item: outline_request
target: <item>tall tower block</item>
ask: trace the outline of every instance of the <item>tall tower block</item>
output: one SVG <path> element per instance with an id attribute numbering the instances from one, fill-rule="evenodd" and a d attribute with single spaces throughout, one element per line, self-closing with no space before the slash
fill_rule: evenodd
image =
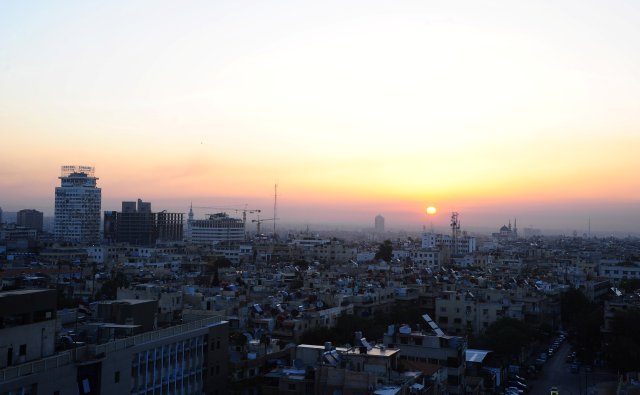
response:
<path id="1" fill-rule="evenodd" d="M 101 189 L 96 186 L 98 178 L 94 176 L 95 167 L 85 166 L 61 166 L 61 185 L 55 189 L 54 234 L 56 241 L 84 244 L 94 244 L 100 242 L 101 204 Z"/>

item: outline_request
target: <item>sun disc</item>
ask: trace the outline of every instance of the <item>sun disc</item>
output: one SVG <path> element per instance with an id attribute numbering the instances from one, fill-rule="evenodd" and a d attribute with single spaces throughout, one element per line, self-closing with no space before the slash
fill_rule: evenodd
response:
<path id="1" fill-rule="evenodd" d="M 435 207 L 431 206 L 429 206 L 426 210 L 427 214 L 432 215 L 436 214 L 437 210 Z"/>

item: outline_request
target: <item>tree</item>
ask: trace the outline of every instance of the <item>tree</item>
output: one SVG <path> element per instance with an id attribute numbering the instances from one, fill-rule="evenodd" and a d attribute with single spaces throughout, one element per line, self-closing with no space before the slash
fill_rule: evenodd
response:
<path id="1" fill-rule="evenodd" d="M 505 317 L 496 321 L 488 327 L 483 335 L 478 339 L 478 343 L 506 357 L 518 357 L 524 347 L 528 345 L 533 334 L 528 326 L 523 322 L 513 318 Z"/>
<path id="2" fill-rule="evenodd" d="M 393 245 L 391 241 L 390 240 L 386 240 L 381 244 L 379 245 L 378 250 L 375 255 L 375 259 L 378 260 L 378 259 L 382 259 L 387 262 L 390 262 L 392 259 Z"/>
<path id="3" fill-rule="evenodd" d="M 625 278 L 620 281 L 619 288 L 623 290 L 626 293 L 631 293 L 635 291 L 640 288 L 640 279 L 629 279 Z"/>
<path id="4" fill-rule="evenodd" d="M 612 327 L 613 330 L 612 339 L 607 347 L 607 354 L 612 366 L 618 370 L 623 372 L 636 371 L 640 370 L 640 311 L 636 310 L 632 310 L 617 313 L 614 319 Z"/>
<path id="5" fill-rule="evenodd" d="M 120 271 L 116 272 L 112 272 L 112 276 L 103 284 L 101 289 L 96 296 L 98 300 L 99 299 L 105 299 L 112 300 L 117 298 L 117 288 L 126 288 L 129 284 L 125 274 Z"/>
<path id="6" fill-rule="evenodd" d="M 603 322 L 603 311 L 601 306 L 591 301 L 580 291 L 576 289 L 571 289 L 561 295 L 560 301 L 561 309 L 561 317 L 564 324 L 571 332 L 574 337 L 576 344 L 578 359 L 585 361 L 591 361 L 600 347 L 601 341 L 601 333 L 600 328 Z"/>
<path id="7" fill-rule="evenodd" d="M 586 296 L 580 291 L 576 289 L 570 289 L 562 294 L 560 299 L 561 317 L 564 324 L 569 325 L 574 324 L 578 318 L 590 309 L 590 303 Z"/>
<path id="8" fill-rule="evenodd" d="M 271 342 L 271 338 L 268 334 L 264 333 L 261 336 L 260 340 L 260 344 L 264 346 L 265 354 L 266 356 L 267 352 L 267 349 Z"/>

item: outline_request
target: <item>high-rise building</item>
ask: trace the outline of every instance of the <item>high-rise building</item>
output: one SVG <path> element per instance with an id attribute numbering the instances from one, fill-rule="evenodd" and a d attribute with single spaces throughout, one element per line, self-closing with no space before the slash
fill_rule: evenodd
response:
<path id="1" fill-rule="evenodd" d="M 157 240 L 164 241 L 183 241 L 183 213 L 169 213 L 165 211 L 158 213 L 151 212 L 151 203 L 138 199 L 137 203 L 135 202 L 122 202 L 122 212 L 110 211 L 104 212 L 104 238 L 111 241 L 142 245 L 149 245 L 154 244 Z"/>
<path id="2" fill-rule="evenodd" d="M 193 220 L 193 213 L 191 208 L 187 222 L 188 232 L 188 241 L 193 243 L 214 245 L 220 242 L 237 241 L 244 241 L 245 237 L 245 223 L 240 219 L 232 218 L 224 213 L 211 214 L 205 219 Z"/>
<path id="3" fill-rule="evenodd" d="M 55 188 L 55 211 L 54 234 L 57 241 L 71 242 L 83 244 L 93 244 L 100 242 L 100 231 L 101 189 L 96 186 L 98 178 L 94 176 L 94 167 L 84 166 L 61 166 L 61 186 Z"/>
<path id="4" fill-rule="evenodd" d="M 375 217 L 375 232 L 379 233 L 383 233 L 384 231 L 384 217 L 380 214 Z"/>
<path id="5" fill-rule="evenodd" d="M 43 213 L 39 211 L 32 209 L 25 209 L 18 211 L 16 218 L 16 224 L 19 226 L 25 227 L 37 230 L 41 232 L 43 229 Z"/>
<path id="6" fill-rule="evenodd" d="M 0 225 L 1 225 L 3 221 L 2 214 L 2 209 L 0 206 Z"/>

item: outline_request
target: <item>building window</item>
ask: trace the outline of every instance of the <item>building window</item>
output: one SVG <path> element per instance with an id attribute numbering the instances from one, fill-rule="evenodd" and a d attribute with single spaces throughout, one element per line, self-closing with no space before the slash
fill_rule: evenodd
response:
<path id="1" fill-rule="evenodd" d="M 120 371 L 116 371 L 114 375 L 114 381 L 115 383 L 119 383 L 120 379 Z"/>
<path id="2" fill-rule="evenodd" d="M 19 355 L 22 356 L 26 356 L 26 349 L 27 345 L 25 344 L 21 344 L 19 348 Z"/>

